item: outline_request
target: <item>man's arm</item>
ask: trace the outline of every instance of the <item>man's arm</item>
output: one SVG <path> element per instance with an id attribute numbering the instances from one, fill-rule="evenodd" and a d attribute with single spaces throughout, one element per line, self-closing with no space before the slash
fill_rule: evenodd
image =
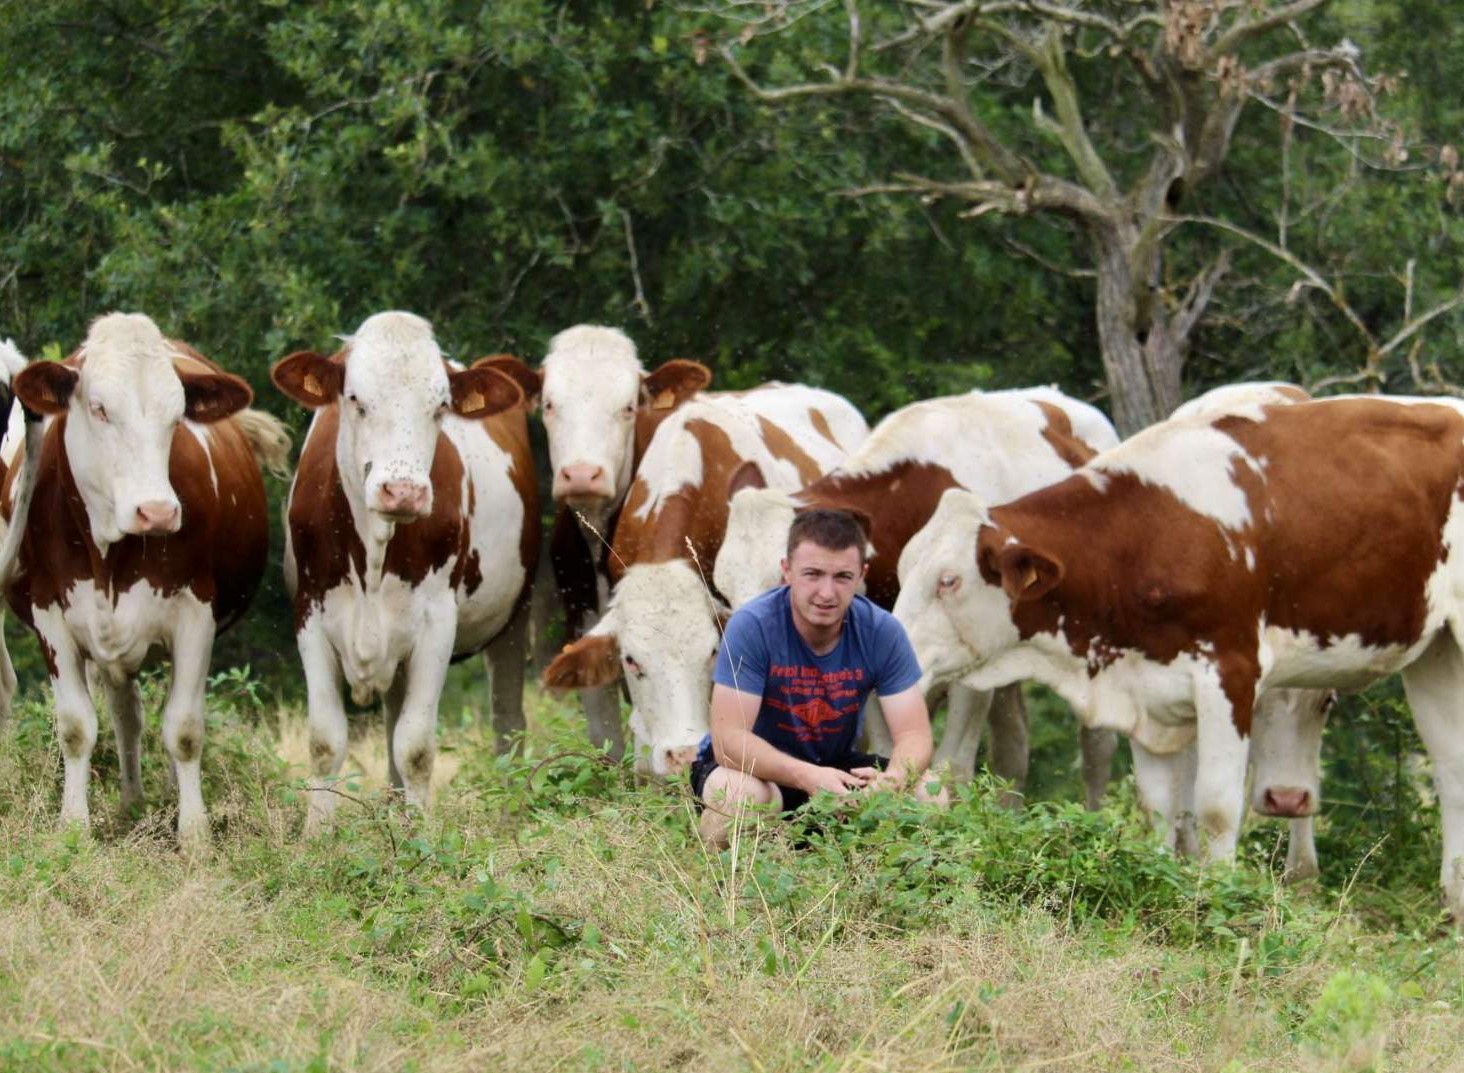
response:
<path id="1" fill-rule="evenodd" d="M 812 794 L 822 789 L 838 794 L 863 787 L 868 781 L 867 777 L 809 763 L 790 756 L 755 734 L 753 728 L 761 703 L 759 696 L 716 683 L 713 690 L 710 716 L 713 753 L 719 765 L 748 773 L 758 778 Z M 930 733 L 927 719 L 926 732 L 926 765 L 930 754 Z"/>
<path id="2" fill-rule="evenodd" d="M 928 769 L 933 753 L 933 736 L 927 707 L 919 686 L 915 685 L 901 692 L 878 698 L 893 742 L 889 766 L 883 780 L 902 784 L 921 775 Z"/>

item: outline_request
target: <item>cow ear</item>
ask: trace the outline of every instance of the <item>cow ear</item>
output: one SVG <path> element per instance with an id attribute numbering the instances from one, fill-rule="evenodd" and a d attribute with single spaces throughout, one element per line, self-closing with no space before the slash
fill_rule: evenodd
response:
<path id="1" fill-rule="evenodd" d="M 276 363 L 271 370 L 271 379 L 280 391 L 293 400 L 308 408 L 313 409 L 336 402 L 342 392 L 345 372 L 344 364 L 311 351 L 301 351 L 292 354 Z"/>
<path id="2" fill-rule="evenodd" d="M 764 489 L 768 486 L 765 477 L 758 463 L 754 460 L 746 460 L 738 466 L 729 479 L 727 497 L 729 502 L 739 492 L 745 489 Z"/>
<path id="3" fill-rule="evenodd" d="M 1001 577 L 1003 590 L 1014 604 L 1039 599 L 1058 585 L 1063 578 L 1064 570 L 1062 564 L 1041 552 L 1020 544 L 1003 547 L 997 555 L 997 569 Z"/>
<path id="4" fill-rule="evenodd" d="M 647 399 L 652 410 L 666 410 L 675 408 L 695 394 L 709 386 L 712 379 L 711 371 L 699 362 L 682 359 L 672 359 L 645 376 L 642 383 L 643 398 Z"/>
<path id="5" fill-rule="evenodd" d="M 66 412 L 72 394 L 80 377 L 76 370 L 60 363 L 48 361 L 37 361 L 28 365 L 15 376 L 13 386 L 15 396 L 32 411 L 45 415 L 58 415 Z"/>
<path id="6" fill-rule="evenodd" d="M 621 677 L 618 643 L 614 635 L 607 633 L 591 633 L 565 647 L 544 671 L 542 680 L 545 687 L 552 690 L 581 689 L 609 685 Z"/>
<path id="7" fill-rule="evenodd" d="M 485 418 L 522 404 L 524 400 L 524 392 L 513 378 L 491 367 L 475 367 L 470 369 L 453 371 L 449 374 L 452 410 L 459 416 L 471 419 Z"/>
<path id="8" fill-rule="evenodd" d="M 515 381 L 519 386 L 523 394 L 525 407 L 531 409 L 537 405 L 542 388 L 542 375 L 514 355 L 500 354 L 481 358 L 474 362 L 471 368 L 491 368 Z"/>
<path id="9" fill-rule="evenodd" d="M 185 401 L 184 415 L 188 420 L 202 424 L 212 423 L 231 416 L 248 407 L 253 400 L 253 391 L 243 379 L 228 373 L 209 373 L 205 374 L 181 373 Z"/>

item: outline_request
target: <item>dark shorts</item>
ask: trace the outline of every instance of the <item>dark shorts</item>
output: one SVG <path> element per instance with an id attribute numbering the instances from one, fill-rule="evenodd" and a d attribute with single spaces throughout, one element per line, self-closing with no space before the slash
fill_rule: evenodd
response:
<path id="1" fill-rule="evenodd" d="M 702 793 L 710 773 L 719 767 L 713 756 L 709 754 L 705 759 L 699 757 L 694 761 L 690 770 L 690 782 L 699 813 L 704 807 Z M 889 763 L 888 758 L 875 754 L 852 752 L 824 765 L 848 772 L 860 767 L 873 767 L 884 771 Z M 793 812 L 808 802 L 810 796 L 802 790 L 779 784 L 785 812 Z"/>

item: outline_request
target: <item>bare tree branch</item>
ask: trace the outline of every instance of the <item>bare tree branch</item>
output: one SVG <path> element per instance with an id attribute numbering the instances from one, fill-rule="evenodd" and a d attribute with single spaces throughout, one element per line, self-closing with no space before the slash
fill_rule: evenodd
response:
<path id="1" fill-rule="evenodd" d="M 1222 34 L 1210 49 L 1212 54 L 1218 56 L 1232 53 L 1246 42 L 1271 30 L 1296 20 L 1328 4 L 1331 0 L 1298 0 L 1292 3 L 1269 12 L 1259 18 L 1241 21 Z"/>
<path id="2" fill-rule="evenodd" d="M 1216 260 L 1202 270 L 1192 281 L 1172 322 L 1172 329 L 1175 340 L 1182 346 L 1187 343 L 1195 327 L 1202 317 L 1220 281 L 1230 268 L 1230 250 L 1223 250 Z"/>

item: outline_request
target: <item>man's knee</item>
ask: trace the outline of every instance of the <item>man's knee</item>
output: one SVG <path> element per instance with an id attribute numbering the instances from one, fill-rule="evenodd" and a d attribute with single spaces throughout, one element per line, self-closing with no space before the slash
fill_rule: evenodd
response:
<path id="1" fill-rule="evenodd" d="M 741 803 L 752 805 L 781 804 L 781 793 L 776 785 L 738 770 L 718 767 L 708 775 L 702 793 L 702 800 L 708 807 L 734 805 Z"/>

